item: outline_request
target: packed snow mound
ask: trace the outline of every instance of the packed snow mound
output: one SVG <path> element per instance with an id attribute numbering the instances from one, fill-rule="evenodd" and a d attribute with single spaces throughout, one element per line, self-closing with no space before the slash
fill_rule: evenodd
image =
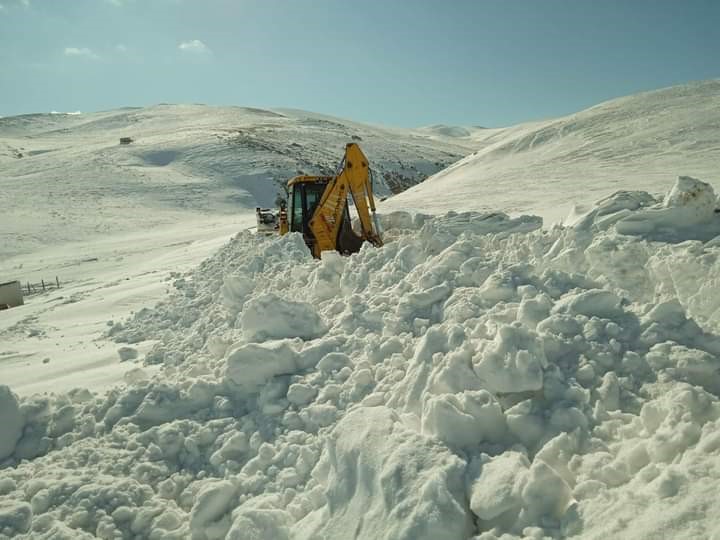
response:
<path id="1" fill-rule="evenodd" d="M 720 503 L 718 452 L 720 448 L 720 244 L 695 240 L 668 243 L 597 227 L 540 229 L 538 219 L 454 213 L 442 216 L 402 213 L 384 215 L 386 244 L 380 249 L 367 245 L 349 258 L 331 254 L 314 261 L 299 234 L 265 237 L 242 232 L 193 271 L 175 277 L 173 293 L 160 303 L 108 328 L 108 335 L 121 344 L 152 342 L 135 361 L 140 372 L 149 364 L 160 366 L 157 376 L 141 373 L 102 396 L 84 390 L 18 399 L 22 433 L 0 466 L 0 538 L 286 538 L 424 538 L 500 540 L 535 538 L 709 538 L 718 533 L 714 510 Z M 625 197 L 605 207 L 644 207 L 644 197 Z"/>
<path id="2" fill-rule="evenodd" d="M 424 437 L 404 425 L 395 411 L 379 406 L 353 409 L 339 422 L 326 442 L 326 448 L 312 475 L 323 489 L 326 503 L 298 523 L 295 538 L 300 539 L 359 537 L 407 540 L 434 540 L 440 538 L 466 538 L 472 533 L 472 520 L 464 500 L 464 462 L 436 440 Z"/>
<path id="3" fill-rule="evenodd" d="M 693 176 L 717 182 L 717 164 L 720 159 L 720 80 L 710 80 L 616 99 L 561 118 L 475 133 L 473 138 L 479 146 L 475 152 L 420 184 L 382 203 L 385 211 L 411 208 L 428 213 L 473 210 L 497 210 L 509 213 L 526 213 L 540 215 L 548 222 L 558 222 L 574 204 L 590 204 L 602 196 L 619 188 L 661 194 L 673 171 L 686 171 Z"/>
<path id="4" fill-rule="evenodd" d="M 378 127 L 298 110 L 267 110 L 238 107 L 212 107 L 200 105 L 159 105 L 143 108 L 129 108 L 77 115 L 39 114 L 0 118 L 0 189 L 11 202 L 0 216 L 0 255 L 4 256 L 97 235 L 144 230 L 154 226 L 194 220 L 276 206 L 276 197 L 285 195 L 286 181 L 297 174 L 334 174 L 348 142 L 358 142 L 368 157 L 374 173 L 374 186 L 377 199 L 405 190 L 468 154 L 478 146 L 473 141 L 441 135 L 430 137 L 420 130 Z M 120 144 L 120 139 L 132 139 L 128 144 Z"/>
<path id="5" fill-rule="evenodd" d="M 687 240 L 699 240 L 708 241 L 720 235 L 720 205 L 711 185 L 688 176 L 680 176 L 673 187 L 660 202 L 646 192 L 619 192 L 601 201 L 591 210 L 583 214 L 570 217 L 567 222 L 579 230 L 591 228 L 603 230 L 613 228 L 620 234 L 633 235 L 668 242 L 679 242 Z"/>

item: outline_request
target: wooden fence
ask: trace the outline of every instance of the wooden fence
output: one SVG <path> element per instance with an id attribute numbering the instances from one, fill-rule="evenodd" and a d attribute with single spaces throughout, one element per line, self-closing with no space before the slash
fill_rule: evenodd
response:
<path id="1" fill-rule="evenodd" d="M 56 276 L 54 281 L 47 281 L 43 280 L 39 283 L 33 283 L 27 282 L 23 287 L 25 295 L 38 294 L 46 291 L 60 288 L 59 278 Z"/>

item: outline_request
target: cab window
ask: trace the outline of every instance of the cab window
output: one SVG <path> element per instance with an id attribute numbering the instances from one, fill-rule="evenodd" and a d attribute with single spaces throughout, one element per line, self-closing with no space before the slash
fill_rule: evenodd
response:
<path id="1" fill-rule="evenodd" d="M 292 186 L 290 195 L 291 207 L 291 224 L 290 231 L 303 232 L 303 219 L 302 186 Z"/>

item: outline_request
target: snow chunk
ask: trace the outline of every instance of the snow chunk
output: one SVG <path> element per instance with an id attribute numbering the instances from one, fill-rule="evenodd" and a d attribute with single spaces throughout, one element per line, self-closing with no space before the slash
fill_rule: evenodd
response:
<path id="1" fill-rule="evenodd" d="M 291 346 L 288 340 L 261 344 L 251 343 L 235 349 L 228 354 L 227 359 L 226 376 L 239 386 L 249 391 L 255 391 L 266 382 L 276 375 L 296 373 L 299 369 L 297 362 L 298 354 Z"/>
<path id="2" fill-rule="evenodd" d="M 623 312 L 621 305 L 622 301 L 619 297 L 610 291 L 601 289 L 594 289 L 574 294 L 568 294 L 555 304 L 552 310 L 553 313 L 569 313 L 575 315 L 584 315 L 589 317 L 594 316 L 611 319 L 621 316 Z"/>
<path id="3" fill-rule="evenodd" d="M 255 284 L 251 276 L 241 273 L 236 274 L 225 275 L 223 279 L 223 285 L 220 291 L 222 304 L 232 313 L 238 313 L 242 308 L 246 300 L 255 288 Z"/>
<path id="4" fill-rule="evenodd" d="M 704 236 L 708 239 L 716 235 L 720 229 L 720 220 L 715 215 L 717 200 L 712 185 L 688 176 L 680 176 L 671 190 L 667 193 L 661 206 L 657 206 L 631 214 L 618 221 L 615 226 L 617 231 L 622 234 L 635 235 L 648 235 L 665 237 L 669 239 L 675 237 L 684 239 L 689 237 Z M 706 231 L 694 231 L 699 227 L 713 230 L 709 236 Z"/>
<path id="5" fill-rule="evenodd" d="M 649 365 L 654 369 L 675 380 L 688 382 L 694 385 L 700 386 L 714 393 L 720 393 L 720 358 L 707 352 L 668 343 L 662 343 L 652 347 L 646 358 Z"/>
<path id="6" fill-rule="evenodd" d="M 351 359 L 344 353 L 336 352 L 332 352 L 325 355 L 317 364 L 317 369 L 323 372 L 330 373 L 334 371 L 338 371 L 347 366 L 351 366 L 352 364 Z"/>
<path id="7" fill-rule="evenodd" d="M 243 432 L 237 432 L 225 440 L 221 448 L 211 456 L 210 461 L 216 466 L 229 459 L 240 459 L 244 453 L 248 451 L 249 447 L 247 435 Z"/>
<path id="8" fill-rule="evenodd" d="M 268 539 L 279 540 L 289 540 L 290 536 L 290 527 L 293 521 L 289 513 L 284 511 L 270 508 L 251 508 L 241 507 L 235 514 L 234 521 L 232 527 L 228 533 L 226 540 L 264 540 Z"/>
<path id="9" fill-rule="evenodd" d="M 647 442 L 647 452 L 651 461 L 669 463 L 700 440 L 702 427 L 706 422 L 717 420 L 720 414 L 716 398 L 699 388 L 682 383 L 677 383 L 657 399 L 645 403 L 640 412 L 642 423 L 648 435 Z"/>
<path id="10" fill-rule="evenodd" d="M 451 447 L 472 447 L 483 441 L 498 442 L 506 432 L 505 418 L 500 405 L 490 393 L 484 390 L 471 392 L 467 391 L 459 394 L 443 394 L 430 397 L 424 404 L 422 420 L 422 433 L 437 437 Z"/>
<path id="11" fill-rule="evenodd" d="M 401 540 L 463 539 L 469 537 L 472 525 L 465 503 L 463 475 L 464 463 L 443 446 L 404 427 L 397 413 L 385 407 L 360 407 L 349 412 L 335 427 L 313 475 L 324 488 L 326 501 L 320 509 L 309 514 L 296 525 L 297 540 L 316 538 L 391 538 Z"/>
<path id="12" fill-rule="evenodd" d="M 491 520 L 510 510 L 514 509 L 519 512 L 521 504 L 521 496 L 522 488 L 527 477 L 530 464 L 527 457 L 522 453 L 515 451 L 508 451 L 492 459 L 484 454 L 481 458 L 479 474 L 469 489 L 470 507 L 475 515 L 484 520 Z"/>
<path id="13" fill-rule="evenodd" d="M 254 298 L 246 302 L 241 317 L 242 328 L 248 340 L 263 341 L 270 339 L 277 339 L 297 337 L 308 340 L 319 337 L 327 331 L 326 326 L 313 306 L 307 303 L 293 301 L 281 298 L 271 293 L 267 293 Z"/>
<path id="14" fill-rule="evenodd" d="M 551 467 L 542 461 L 536 459 L 530 468 L 527 482 L 522 490 L 523 510 L 531 521 L 538 522 L 544 517 L 558 519 L 563 516 L 573 501 L 572 491 L 563 478 Z"/>
<path id="15" fill-rule="evenodd" d="M 346 258 L 334 251 L 325 251 L 321 253 L 321 260 L 311 279 L 311 289 L 315 298 L 319 301 L 327 300 L 338 295 L 340 288 L 340 279 L 345 268 Z"/>
<path id="16" fill-rule="evenodd" d="M 13 454 L 16 445 L 21 437 L 24 425 L 23 417 L 20 410 L 17 398 L 7 385 L 0 385 L 0 462 L 9 457 Z"/>
<path id="17" fill-rule="evenodd" d="M 579 230 L 589 230 L 593 227 L 604 230 L 633 211 L 659 202 L 653 196 L 646 192 L 640 191 L 623 191 L 616 192 L 611 195 L 596 202 L 594 206 L 589 212 L 579 213 L 577 208 L 574 208 L 570 215 L 564 220 L 564 224 Z"/>
<path id="18" fill-rule="evenodd" d="M 547 363 L 543 349 L 542 343 L 536 333 L 517 323 L 510 325 L 504 325 L 499 328 L 494 340 L 482 342 L 478 348 L 478 353 L 473 360 L 475 373 L 480 377 L 491 391 L 505 393 L 538 390 L 543 386 L 543 368 Z"/>
<path id="19" fill-rule="evenodd" d="M 378 218 L 383 231 L 387 231 L 393 229 L 400 229 L 419 230 L 425 222 L 431 219 L 430 215 L 419 213 L 398 210 L 393 212 L 378 214 Z"/>
<path id="20" fill-rule="evenodd" d="M 230 509 L 233 498 L 235 497 L 236 489 L 235 485 L 229 481 L 225 480 L 205 484 L 199 493 L 190 513 L 190 527 L 192 531 L 192 537 L 199 540 L 208 538 L 207 531 L 208 526 L 222 517 Z"/>
<path id="21" fill-rule="evenodd" d="M 533 522 L 538 522 L 543 516 L 558 519 L 565 513 L 573 500 L 570 487 L 554 469 L 542 461 L 536 459 L 531 466 L 528 476 L 528 480 L 522 491 L 523 509 L 529 519 Z"/>
<path id="22" fill-rule="evenodd" d="M 294 383 L 289 386 L 287 394 L 287 398 L 290 403 L 300 406 L 310 403 L 317 395 L 317 389 L 309 385 L 300 383 Z"/>
<path id="23" fill-rule="evenodd" d="M 18 502 L 0 501 L 0 534 L 4 533 L 11 537 L 16 533 L 26 533 L 29 531 L 33 514 L 31 506 L 24 502 Z"/>
<path id="24" fill-rule="evenodd" d="M 688 211 L 687 215 L 694 214 L 695 223 L 699 222 L 712 216 L 714 212 L 716 203 L 716 199 L 714 191 L 710 184 L 688 176 L 679 176 L 675 184 L 666 195 L 663 202 L 664 208 L 679 207 L 683 207 Z"/>

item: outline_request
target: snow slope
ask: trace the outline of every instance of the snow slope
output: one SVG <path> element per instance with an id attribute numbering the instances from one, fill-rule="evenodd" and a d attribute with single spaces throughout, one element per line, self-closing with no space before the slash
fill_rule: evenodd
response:
<path id="1" fill-rule="evenodd" d="M 667 181 L 654 180 L 649 193 L 630 190 L 643 171 L 627 165 L 627 191 L 601 193 L 596 204 L 576 209 L 563 226 L 543 228 L 539 216 L 442 211 L 450 189 L 434 179 L 434 215 L 386 210 L 381 217 L 386 244 L 345 258 L 333 253 L 313 261 L 300 236 L 266 237 L 249 233 L 253 215 L 205 216 L 193 209 L 180 213 L 183 223 L 96 237 L 81 243 L 51 246 L 3 260 L 4 268 L 34 276 L 62 273 L 65 288 L 29 298 L 25 306 L 0 312 L 0 539 L 309 539 L 332 538 L 478 540 L 648 538 L 720 540 L 715 508 L 720 504 L 720 220 L 713 185 L 691 177 L 678 159 Z M 426 142 L 450 136 L 481 148 L 499 130 L 449 130 L 435 125 L 425 130 Z M 157 207 L 140 199 L 134 207 L 138 224 L 155 223 Z M 563 196 L 583 201 L 585 187 L 570 181 Z M 552 191 L 544 195 L 545 208 L 561 204 Z M 465 194 L 479 202 L 483 186 Z"/>
<path id="2" fill-rule="evenodd" d="M 417 186 L 386 202 L 382 208 L 389 210 L 411 208 L 430 213 L 472 210 L 498 210 L 515 214 L 528 213 L 543 216 L 549 221 L 560 221 L 575 204 L 590 205 L 596 200 L 619 189 L 647 191 L 656 194 L 663 193 L 679 174 L 688 174 L 712 183 L 719 182 L 717 164 L 720 160 L 720 80 L 712 80 L 639 94 L 610 101 L 566 117 L 500 129 L 474 131 L 469 137 L 478 144 L 478 150 Z"/>
<path id="3" fill-rule="evenodd" d="M 9 260 L 6 274 L 35 283 L 53 281 L 58 277 L 62 288 L 25 297 L 25 305 L 0 312 L 0 383 L 9 385 L 22 395 L 52 391 L 67 391 L 79 386 L 101 391 L 123 381 L 123 375 L 134 368 L 132 362 L 121 361 L 120 347 L 100 338 L 111 321 L 124 319 L 167 294 L 175 275 L 192 268 L 215 251 L 240 230 L 246 229 L 255 223 L 254 215 L 222 220 L 186 221 L 180 226 L 158 228 L 140 233 L 115 234 L 105 239 L 46 248 L 31 254 L 17 256 Z"/>
<path id="4" fill-rule="evenodd" d="M 348 142 L 360 141 L 376 174 L 378 194 L 382 197 L 409 187 L 464 156 L 474 148 L 474 142 L 427 134 L 421 131 L 375 127 L 308 112 L 293 110 L 266 110 L 236 107 L 217 108 L 198 105 L 160 105 L 147 108 L 131 108 L 88 114 L 38 114 L 0 118 L 0 187 L 7 202 L 0 217 L 0 256 L 5 257 L 59 243 L 122 232 L 130 232 L 189 220 L 233 214 L 260 206 L 272 206 L 286 181 L 301 171 L 310 174 L 333 174 Z M 119 145 L 121 136 L 135 139 L 131 145 Z"/>

